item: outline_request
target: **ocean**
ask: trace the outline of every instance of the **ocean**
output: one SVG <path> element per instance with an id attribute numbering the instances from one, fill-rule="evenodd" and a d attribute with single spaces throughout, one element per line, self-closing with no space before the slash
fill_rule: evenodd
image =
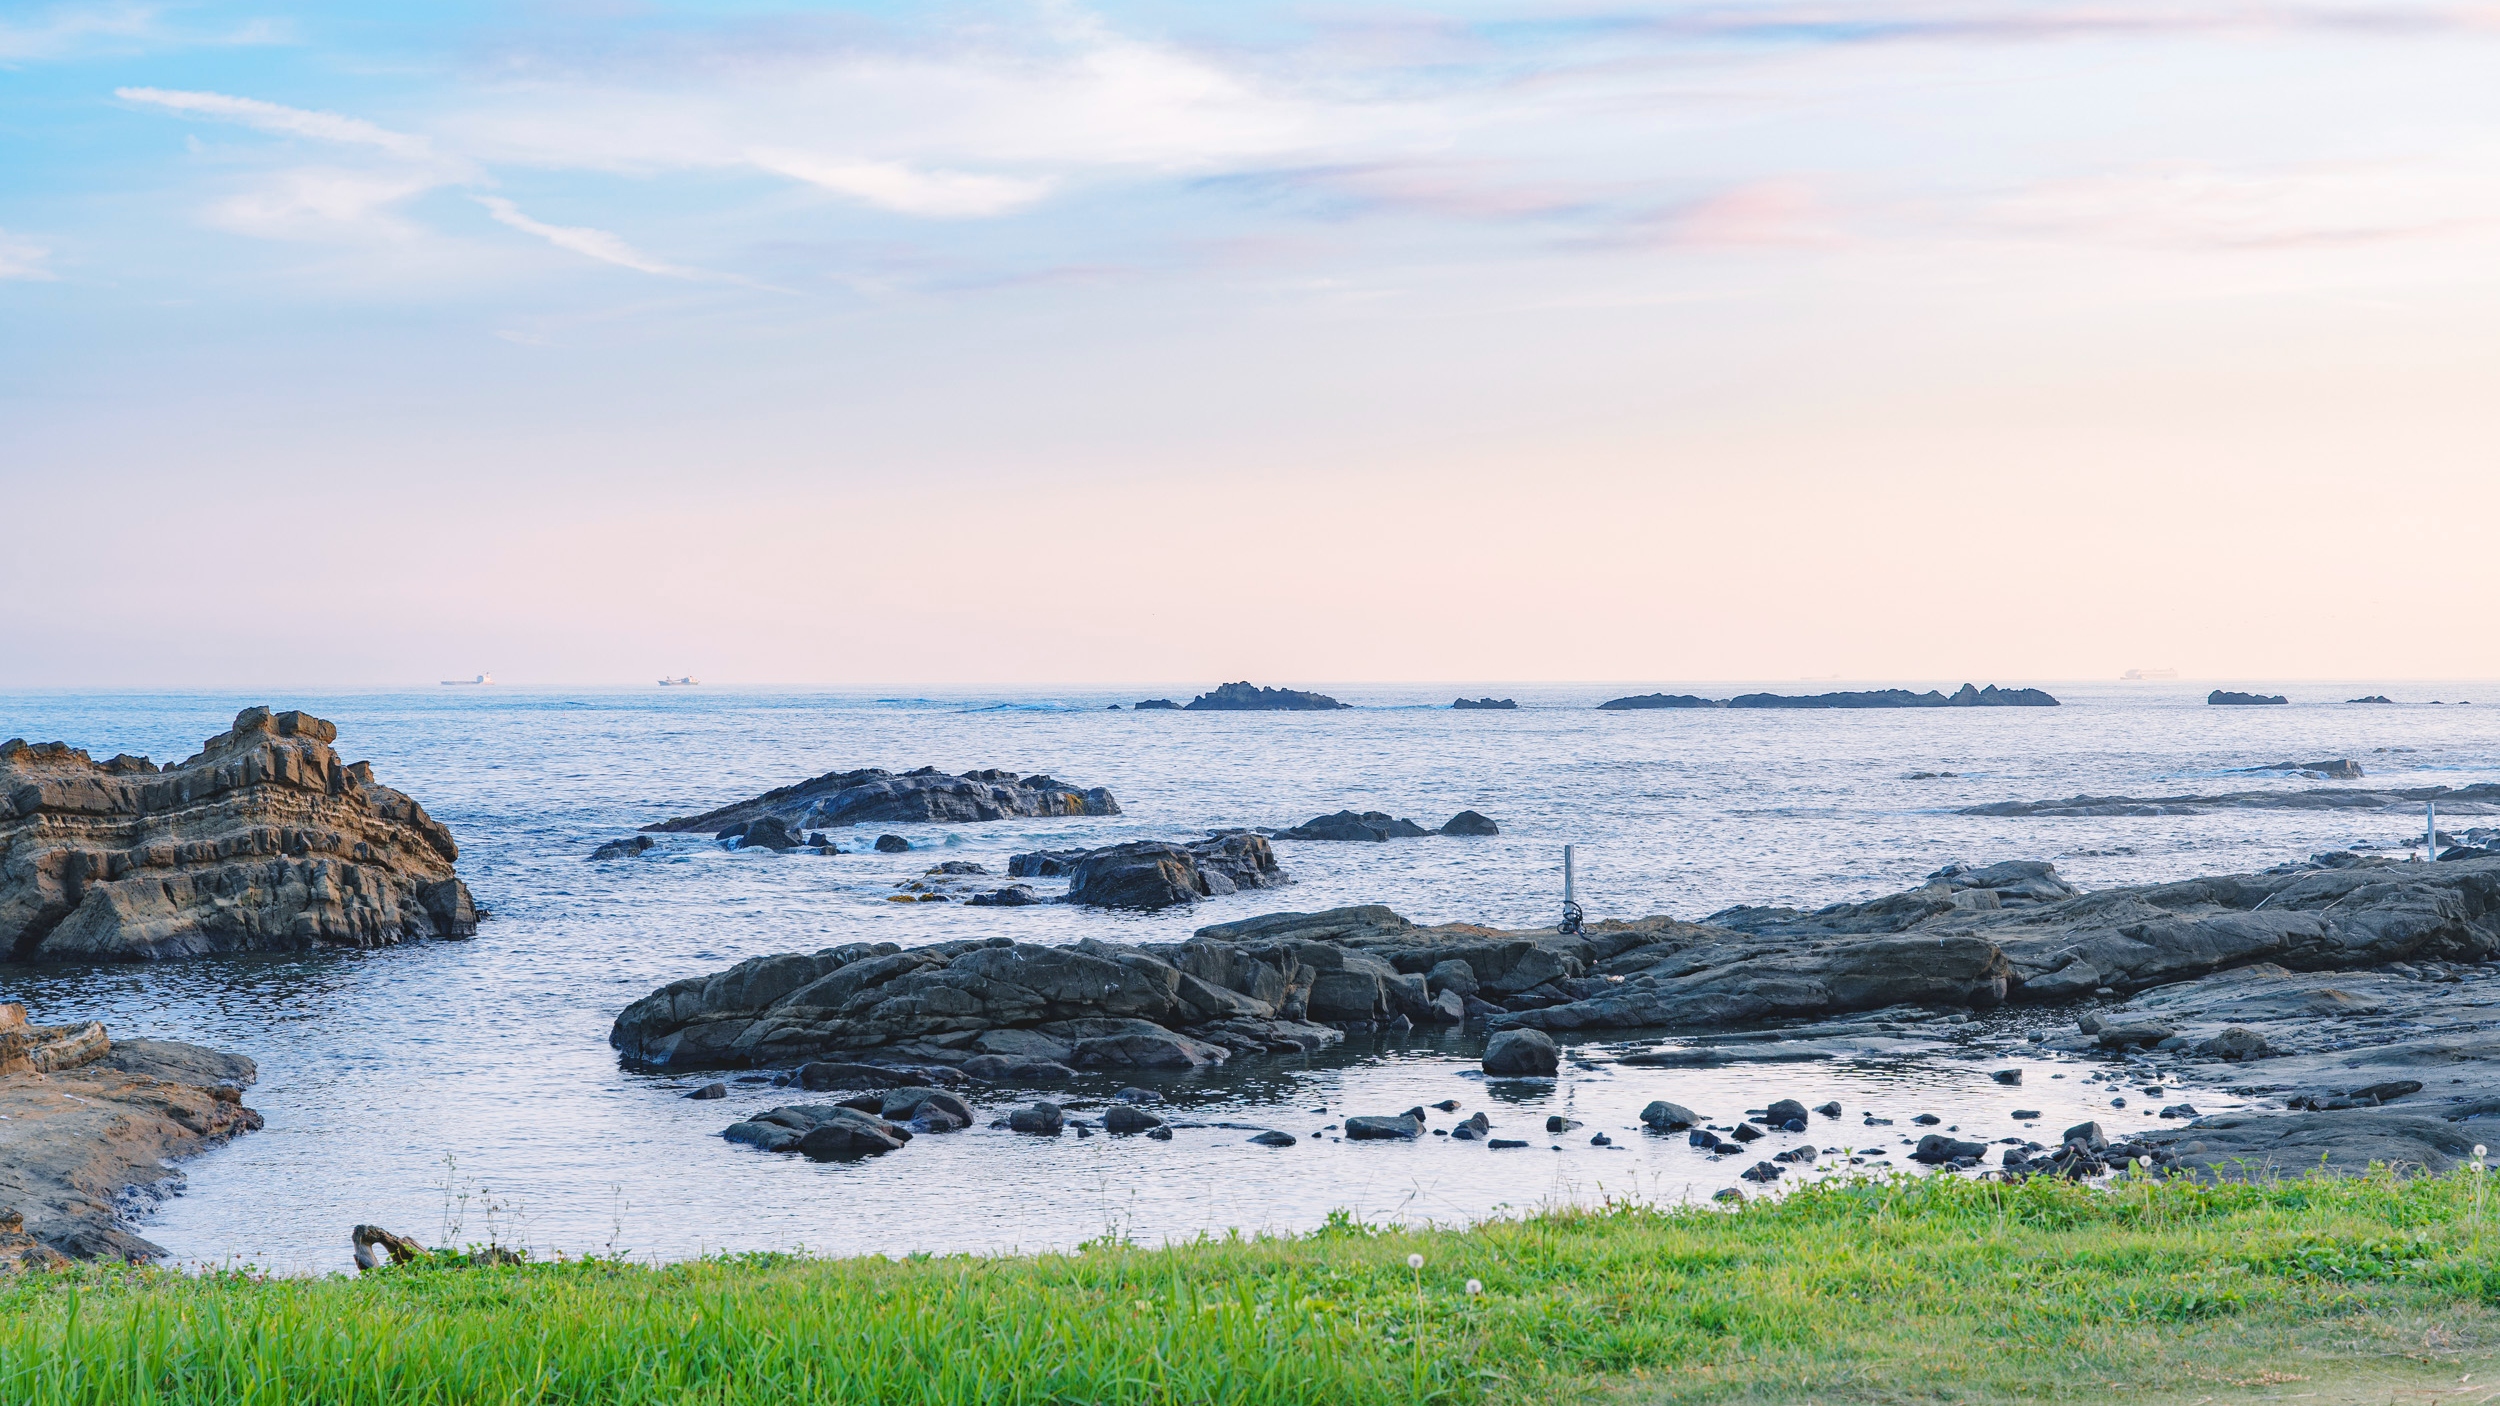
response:
<path id="1" fill-rule="evenodd" d="M 1251 1146 L 1239 1130 L 1185 1127 L 1173 1140 L 1033 1138 L 977 1127 L 860 1163 L 818 1165 L 724 1143 L 721 1127 L 790 1096 L 742 1084 L 725 1103 L 681 1098 L 710 1077 L 623 1070 L 605 1040 L 616 1011 L 661 984 L 757 955 L 862 940 L 1161 941 L 1258 913 L 1380 902 L 1419 922 L 1551 923 L 1560 909 L 1562 846 L 1576 845 L 1581 900 L 1591 917 L 1700 916 L 1736 903 L 1812 906 L 1899 891 L 1946 863 L 2041 857 L 2085 887 L 2252 870 L 2334 847 L 2394 849 L 2420 837 L 2421 816 L 2263 810 L 2093 819 L 1964 817 L 1956 808 L 1995 801 L 2365 785 L 2424 786 L 2500 779 L 2500 698 L 2487 683 L 2363 681 L 2285 686 L 2291 707 L 2208 708 L 2204 683 L 1977 681 L 2048 687 L 2065 707 L 1878 711 L 1595 711 L 1599 700 L 1638 692 L 1817 692 L 1897 683 L 1312 685 L 1357 706 L 1328 713 L 1136 713 L 1107 703 L 1189 695 L 1206 685 L 1065 689 L 436 688 L 336 693 L 0 692 L 0 734 L 179 761 L 251 703 L 304 709 L 339 724 L 338 751 L 417 799 L 461 841 L 461 871 L 490 917 L 472 942 L 107 968 L 0 966 L 0 992 L 45 1019 L 102 1018 L 116 1035 L 188 1039 L 256 1057 L 266 1129 L 184 1164 L 133 1225 L 183 1262 L 314 1272 L 346 1268 L 348 1227 L 366 1221 L 427 1239 L 669 1258 L 733 1249 L 900 1253 L 1062 1248 L 1110 1234 L 1152 1243 L 1204 1233 L 1308 1230 L 1329 1214 L 1454 1222 L 1591 1196 L 1709 1197 L 1739 1170 L 1633 1122 L 1642 1103 L 1665 1096 L 1726 1120 L 1781 1096 L 1847 1107 L 1811 1135 L 1825 1147 L 1898 1146 L 1914 1114 L 1933 1111 L 1969 1138 L 2054 1135 L 2065 1119 L 2127 1117 L 2084 1066 L 2039 1057 L 2022 1036 L 2063 1022 L 2021 1009 L 1883 1056 L 1812 1065 L 1684 1070 L 1572 1065 L 1552 1089 L 1487 1089 L 1460 1036 L 1358 1037 L 1347 1050 L 1152 1079 L 1182 1120 L 1278 1126 L 1304 1140 L 1291 1150 Z M 1502 835 L 1365 844 L 1277 841 L 1291 885 L 1153 915 L 885 901 L 935 861 L 972 860 L 1001 875 L 1011 852 L 1295 823 L 1343 808 L 1387 811 L 1433 828 L 1462 809 L 1494 817 Z M 598 843 L 830 770 L 1009 768 L 1114 791 L 1122 816 L 845 831 L 846 847 L 891 829 L 913 842 L 908 855 L 733 853 L 688 834 L 635 861 L 584 862 Z M 1392 1113 L 1450 1097 L 1534 1145 L 1339 1143 L 1322 1131 L 1347 1113 Z M 2367 781 L 2326 783 L 2239 770 L 2330 757 L 2360 761 Z M 1516 697 L 1518 711 L 1451 711 L 1453 695 Z M 1988 1074 L 2025 1067 L 2018 1097 Z M 2396 707 L 2341 702 L 2383 692 Z"/>

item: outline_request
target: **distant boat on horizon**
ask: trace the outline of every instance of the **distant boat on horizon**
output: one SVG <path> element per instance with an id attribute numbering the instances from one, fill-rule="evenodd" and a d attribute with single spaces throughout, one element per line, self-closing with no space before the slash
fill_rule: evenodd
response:
<path id="1" fill-rule="evenodd" d="M 2174 668 L 2152 668 L 2150 669 L 2128 669 L 2122 676 L 2122 680 L 2131 681 L 2164 680 L 2179 678 L 2179 672 Z"/>
<path id="2" fill-rule="evenodd" d="M 694 686 L 699 684 L 699 680 L 690 675 L 683 675 L 675 677 L 663 677 L 658 680 L 659 686 Z"/>
<path id="3" fill-rule="evenodd" d="M 492 685 L 495 681 L 490 673 L 481 673 L 473 678 L 465 679 L 447 679 L 441 681 L 442 686 L 471 686 Z"/>

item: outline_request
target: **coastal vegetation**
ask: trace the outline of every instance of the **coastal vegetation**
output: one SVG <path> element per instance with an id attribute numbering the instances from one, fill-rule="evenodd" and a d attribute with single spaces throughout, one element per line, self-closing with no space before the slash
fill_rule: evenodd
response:
<path id="1" fill-rule="evenodd" d="M 1148 1250 L 1109 1235 L 1073 1253 L 991 1257 L 740 1255 L 661 1265 L 619 1257 L 512 1263 L 505 1253 L 436 1254 L 347 1280 L 88 1266 L 0 1279 L 0 1399 L 16 1403 L 542 1402 L 1185 1403 L 1892 1401 L 2356 1399 L 2485 1379 L 2500 1330 L 2500 1241 L 2477 1162 L 2442 1176 L 2309 1177 L 2234 1183 L 2123 1174 L 2105 1189 L 2047 1177 L 2007 1183 L 1943 1175 L 1833 1181 L 1738 1206 L 1614 1202 L 1434 1231 L 1366 1226 L 1341 1216 L 1307 1236 L 1218 1238 Z"/>

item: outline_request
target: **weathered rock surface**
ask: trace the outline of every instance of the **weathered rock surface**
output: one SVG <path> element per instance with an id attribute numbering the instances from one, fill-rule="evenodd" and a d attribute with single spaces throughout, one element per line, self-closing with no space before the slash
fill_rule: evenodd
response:
<path id="1" fill-rule="evenodd" d="M 2216 689 L 2210 692 L 2207 701 L 2208 705 L 2222 706 L 2287 705 L 2289 700 L 2284 695 L 2262 695 Z"/>
<path id="2" fill-rule="evenodd" d="M 306 714 L 253 707 L 188 761 L 161 770 L 145 758 L 118 756 L 102 764 L 63 744 L 0 743 L 0 951 L 19 961 L 145 960 L 239 951 L 294 951 L 332 944 L 371 948 L 416 938 L 473 936 L 479 915 L 454 868 L 459 852 L 451 834 L 409 797 L 374 781 L 369 763 L 343 764 L 331 746 L 336 727 Z"/>
<path id="3" fill-rule="evenodd" d="M 589 861 L 596 862 L 635 857 L 647 852 L 658 844 L 645 834 L 630 837 L 607 842 L 597 847 L 588 857 Z"/>
<path id="4" fill-rule="evenodd" d="M 1519 705 L 1512 699 L 1497 699 L 1486 697 L 1471 700 L 1462 697 L 1455 700 L 1451 706 L 1456 710 L 1515 710 Z"/>
<path id="5" fill-rule="evenodd" d="M 704 832 L 745 837 L 755 822 L 768 817 L 779 820 L 781 832 L 869 823 L 994 821 L 1014 817 L 1109 816 L 1122 813 L 1110 792 L 1104 788 L 1078 789 L 1044 775 L 1023 776 L 1000 770 L 977 770 L 954 776 L 926 767 L 900 775 L 878 768 L 830 773 L 700 814 L 675 818 L 643 827 L 652 832 Z"/>
<path id="6" fill-rule="evenodd" d="M 1438 833 L 1446 836 L 1465 837 L 1483 837 L 1499 835 L 1500 831 L 1498 824 L 1492 819 L 1472 810 L 1459 812 L 1441 826 Z"/>
<path id="7" fill-rule="evenodd" d="M 1552 1039 L 1541 1030 L 1527 1029 L 1508 1029 L 1495 1034 L 1488 1043 L 1482 1063 L 1485 1074 L 1497 1077 L 1551 1077 L 1558 1071 L 1559 1052 Z"/>
<path id="8" fill-rule="evenodd" d="M 1741 695 L 1725 700 L 1712 700 L 1690 695 L 1654 694 L 1612 699 L 1597 706 L 1602 710 L 1628 710 L 1674 708 L 1790 709 L 1869 709 L 2023 706 L 2059 706 L 2058 700 L 2040 689 L 1979 687 L 1966 683 L 1951 696 L 1932 690 L 1922 693 L 1894 689 L 1795 696 L 1760 693 Z"/>
<path id="9" fill-rule="evenodd" d="M 1350 706 L 1324 694 L 1287 689 L 1259 687 L 1242 681 L 1222 685 L 1210 692 L 1198 696 L 1184 706 L 1186 710 L 1207 711 L 1291 710 L 1298 711 L 1339 710 Z"/>
<path id="10" fill-rule="evenodd" d="M 92 1022 L 52 1027 L 27 1025 L 21 1006 L 0 1005 L 0 1222 L 13 1215 L 21 1219 L 14 1231 L 0 1223 L 0 1267 L 53 1263 L 55 1258 L 149 1260 L 164 1253 L 122 1222 L 116 1202 L 128 1188 L 178 1188 L 180 1176 L 164 1166 L 261 1126 L 260 1116 L 240 1103 L 241 1091 L 256 1080 L 256 1068 L 250 1059 L 177 1042 L 149 1040 L 108 1041 Z M 30 1056 L 45 1050 L 53 1056 L 37 1063 Z"/>
<path id="11" fill-rule="evenodd" d="M 2444 813 L 2489 814 L 2500 808 L 2500 784 L 2480 783 L 2456 788 L 2442 786 L 2395 789 L 2323 788 L 2297 791 L 2251 792 L 2157 797 L 2077 796 L 2061 800 L 1992 803 L 1960 809 L 1957 814 L 1997 817 L 2084 817 L 2194 815 L 2225 809 L 2341 810 L 2362 811 L 2401 809 L 2418 810 L 2425 802 L 2436 801 Z"/>

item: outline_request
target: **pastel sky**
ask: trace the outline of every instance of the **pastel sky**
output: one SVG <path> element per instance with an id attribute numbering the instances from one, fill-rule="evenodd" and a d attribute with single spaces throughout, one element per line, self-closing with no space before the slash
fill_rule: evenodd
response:
<path id="1" fill-rule="evenodd" d="M 2500 676 L 2500 633 L 2480 626 L 2500 585 L 2500 11 L 2487 4 L 1980 0 L 1375 4 L 943 3 L 19 3 L 0 16 L 0 686 L 421 683 L 487 668 L 512 681 L 633 682 L 687 670 L 719 682 L 1919 678 L 2033 683 L 2153 666 L 2242 679 Z"/>

